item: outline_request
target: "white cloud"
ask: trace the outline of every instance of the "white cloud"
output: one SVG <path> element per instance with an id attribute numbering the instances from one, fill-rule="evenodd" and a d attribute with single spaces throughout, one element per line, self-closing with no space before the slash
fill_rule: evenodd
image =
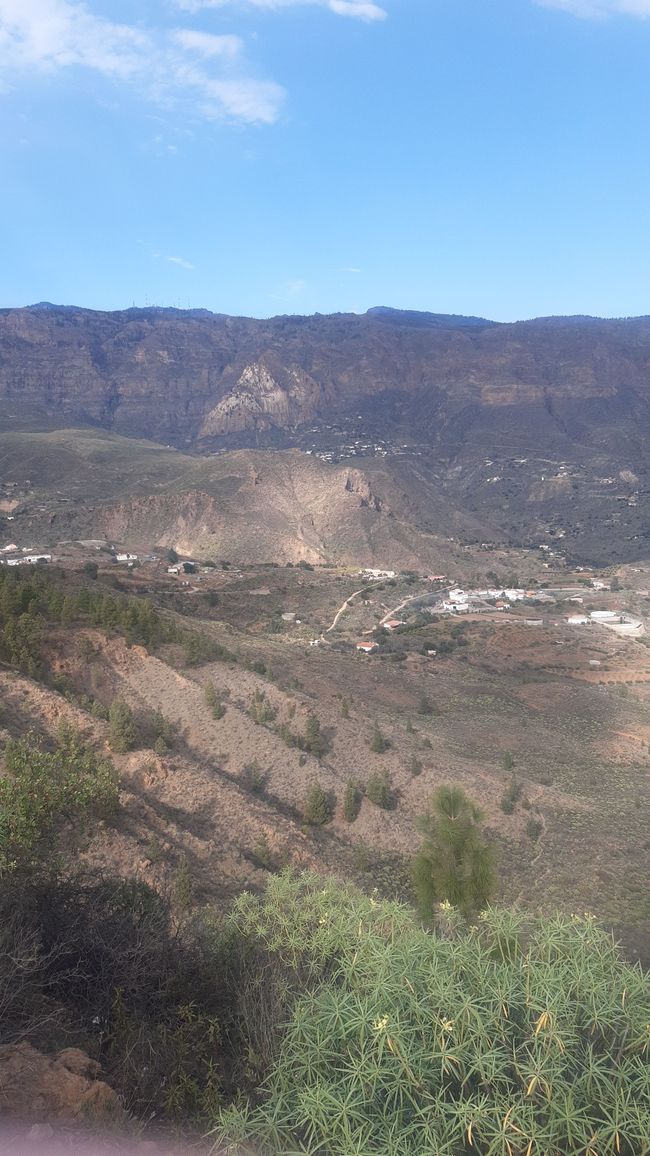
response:
<path id="1" fill-rule="evenodd" d="M 328 7 L 335 13 L 339 15 L 348 16 L 361 19 L 367 21 L 377 21 L 385 19 L 387 14 L 385 10 L 373 2 L 361 0 L 329 0 Z"/>
<path id="2" fill-rule="evenodd" d="M 191 113 L 218 119 L 231 119 L 252 123 L 272 124 L 277 119 L 285 94 L 283 88 L 271 81 L 262 81 L 250 75 L 244 58 L 242 41 L 237 36 L 216 36 L 179 28 L 172 32 L 113 22 L 93 14 L 87 5 L 73 0 L 0 0 L 0 70 L 8 77 L 39 71 L 52 73 L 75 67 L 81 67 L 136 88 L 144 96 L 167 106 L 180 106 Z"/>
<path id="3" fill-rule="evenodd" d="M 370 22 L 381 21 L 387 17 L 386 10 L 372 0 L 176 0 L 178 8 L 190 12 L 197 12 L 204 9 L 215 9 L 230 6 L 250 6 L 269 11 L 276 11 L 290 7 L 311 5 L 325 8 L 338 15 L 351 17 Z"/>
<path id="4" fill-rule="evenodd" d="M 185 269 L 190 270 L 195 269 L 195 266 L 184 258 L 177 256 L 168 256 L 167 261 L 177 265 Z"/>
<path id="5" fill-rule="evenodd" d="M 233 35 L 218 35 L 187 29 L 178 29 L 173 34 L 174 38 L 184 49 L 204 57 L 224 56 L 229 57 L 234 57 L 243 49 L 242 39 Z"/>
<path id="6" fill-rule="evenodd" d="M 640 18 L 650 18 L 650 0 L 535 0 L 536 3 L 544 7 L 558 9 L 585 19 L 604 19 L 617 15 L 625 15 Z"/>

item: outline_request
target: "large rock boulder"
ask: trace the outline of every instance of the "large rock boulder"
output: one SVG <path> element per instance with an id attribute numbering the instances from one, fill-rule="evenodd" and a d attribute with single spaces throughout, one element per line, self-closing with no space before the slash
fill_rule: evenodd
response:
<path id="1" fill-rule="evenodd" d="M 88 1123 L 111 1124 L 125 1119 L 125 1114 L 117 1094 L 104 1082 L 98 1078 L 101 1070 L 99 1064 L 77 1048 L 67 1048 L 53 1055 L 45 1055 L 25 1042 L 0 1047 L 0 1117 L 12 1117 L 32 1121 L 82 1121 Z"/>

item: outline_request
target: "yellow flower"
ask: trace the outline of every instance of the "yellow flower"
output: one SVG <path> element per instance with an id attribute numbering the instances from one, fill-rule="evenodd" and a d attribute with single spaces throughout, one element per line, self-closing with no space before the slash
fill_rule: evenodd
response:
<path id="1" fill-rule="evenodd" d="M 376 1032 L 382 1032 L 386 1030 L 389 1020 L 388 1014 L 382 1017 L 373 1021 L 373 1027 Z"/>

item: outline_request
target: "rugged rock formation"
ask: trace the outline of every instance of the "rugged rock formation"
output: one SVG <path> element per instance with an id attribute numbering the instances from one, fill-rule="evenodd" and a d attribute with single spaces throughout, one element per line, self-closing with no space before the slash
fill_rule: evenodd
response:
<path id="1" fill-rule="evenodd" d="M 100 1066 L 77 1048 L 67 1048 L 52 1056 L 45 1055 L 25 1042 L 0 1047 L 0 1117 L 15 1117 L 28 1121 L 77 1121 L 114 1126 L 124 1121 L 125 1115 L 116 1093 L 104 1082 L 99 1079 Z"/>
<path id="2" fill-rule="evenodd" d="M 367 314 L 275 318 L 265 321 L 175 310 L 129 310 L 114 313 L 36 307 L 0 311 L 0 395 L 5 415 L 41 417 L 60 427 L 90 423 L 119 432 L 183 446 L 208 443 L 253 444 L 261 431 L 283 433 L 310 422 L 332 423 L 344 416 L 360 415 L 384 437 L 400 430 L 449 452 L 499 430 L 510 436 L 515 427 L 538 444 L 589 443 L 613 426 L 612 436 L 650 418 L 650 318 L 608 321 L 587 318 L 542 320 L 504 325 L 477 320 L 373 309 Z"/>
<path id="3" fill-rule="evenodd" d="M 251 430 L 265 430 L 275 427 L 281 429 L 309 421 L 316 412 L 320 398 L 320 387 L 296 365 L 285 371 L 276 371 L 279 381 L 262 361 L 245 367 L 234 387 L 206 416 L 199 432 L 199 439 Z"/>

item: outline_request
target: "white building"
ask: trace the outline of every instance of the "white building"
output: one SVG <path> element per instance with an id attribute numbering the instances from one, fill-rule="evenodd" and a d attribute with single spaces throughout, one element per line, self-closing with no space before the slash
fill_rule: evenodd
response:
<path id="1" fill-rule="evenodd" d="M 468 602 L 468 594 L 462 589 L 457 587 L 450 590 L 448 596 L 450 603 Z"/>
<path id="2" fill-rule="evenodd" d="M 5 559 L 6 565 L 10 566 L 27 565 L 31 565 L 43 562 L 51 562 L 52 558 L 52 554 L 27 554 L 17 558 L 9 559 L 11 558 Z"/>
<path id="3" fill-rule="evenodd" d="M 117 553 L 116 556 L 116 562 L 134 562 L 138 560 L 138 555 L 129 553 Z"/>
<path id="4" fill-rule="evenodd" d="M 360 576 L 363 577 L 374 580 L 389 579 L 395 578 L 397 572 L 390 570 L 386 570 L 367 568 L 360 572 Z"/>

